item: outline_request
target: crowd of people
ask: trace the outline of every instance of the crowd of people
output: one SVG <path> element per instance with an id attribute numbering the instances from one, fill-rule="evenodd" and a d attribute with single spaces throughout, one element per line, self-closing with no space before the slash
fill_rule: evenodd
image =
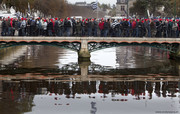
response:
<path id="1" fill-rule="evenodd" d="M 137 18 L 131 19 L 116 19 L 118 20 L 112 19 L 100 19 L 92 18 L 82 19 L 70 18 L 68 17 L 64 19 L 58 18 L 51 18 L 53 19 L 45 18 L 20 18 L 22 19 L 15 18 L 11 18 L 7 17 L 9 18 L 2 18 L 0 21 L 0 31 L 2 36 L 59 36 L 57 37 L 66 36 L 77 36 L 86 37 L 84 36 L 92 37 L 90 36 L 99 37 L 169 37 L 178 38 L 180 33 L 180 20 L 178 19 L 135 19 Z"/>

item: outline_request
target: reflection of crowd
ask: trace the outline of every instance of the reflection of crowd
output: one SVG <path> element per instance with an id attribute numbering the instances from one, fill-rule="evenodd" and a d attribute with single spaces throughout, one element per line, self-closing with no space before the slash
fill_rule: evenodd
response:
<path id="1" fill-rule="evenodd" d="M 54 83 L 50 83 L 46 81 L 41 81 L 41 83 L 37 82 L 29 82 L 13 83 L 3 82 L 3 90 L 4 92 L 8 91 L 12 93 L 13 91 L 15 92 L 24 93 L 28 92 L 30 94 L 38 94 L 45 93 L 41 91 L 40 88 L 48 88 L 44 90 L 46 90 L 50 92 L 50 93 L 54 93 L 62 95 L 65 94 L 67 98 L 70 98 L 70 96 L 74 96 L 77 94 L 89 94 L 89 95 L 97 92 L 105 95 L 110 93 L 113 95 L 112 96 L 121 94 L 123 96 L 131 95 L 141 97 L 139 96 L 144 96 L 146 91 L 148 92 L 149 99 L 152 99 L 153 96 L 152 95 L 153 91 L 159 97 L 178 97 L 174 94 L 178 92 L 178 82 L 152 82 L 135 81 L 133 82 L 105 82 L 101 81 L 99 85 L 98 92 L 96 86 L 97 85 L 96 82 L 68 82 L 66 83 L 62 82 Z"/>
<path id="2" fill-rule="evenodd" d="M 117 20 L 109 19 L 92 19 L 90 18 L 86 19 L 64 18 L 66 19 L 55 18 L 51 19 L 47 18 L 24 18 L 18 19 L 8 18 L 4 18 L 0 21 L 1 35 L 4 36 L 15 36 L 13 35 L 20 36 L 60 36 L 58 37 L 65 36 L 92 36 L 97 37 L 95 36 L 108 37 L 156 37 L 179 37 L 180 27 L 180 23 L 179 19 L 121 19 Z"/>

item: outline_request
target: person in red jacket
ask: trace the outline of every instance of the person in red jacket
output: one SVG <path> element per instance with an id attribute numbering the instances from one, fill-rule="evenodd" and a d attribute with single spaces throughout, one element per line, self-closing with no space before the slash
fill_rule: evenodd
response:
<path id="1" fill-rule="evenodd" d="M 132 37 L 135 37 L 136 35 L 136 22 L 137 21 L 133 20 L 132 24 L 132 28 L 133 34 L 132 32 Z"/>
<path id="2" fill-rule="evenodd" d="M 101 37 L 103 37 L 104 33 L 104 20 L 102 19 L 99 24 L 99 28 L 101 33 Z"/>

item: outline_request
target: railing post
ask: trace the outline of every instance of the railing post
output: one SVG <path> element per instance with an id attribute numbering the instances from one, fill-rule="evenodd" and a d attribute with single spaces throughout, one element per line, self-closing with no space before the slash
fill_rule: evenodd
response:
<path id="1" fill-rule="evenodd" d="M 90 53 L 88 49 L 88 41 L 84 39 L 83 39 L 81 43 L 81 48 L 79 52 L 78 53 L 78 57 L 79 61 L 90 61 L 90 57 L 91 57 Z"/>

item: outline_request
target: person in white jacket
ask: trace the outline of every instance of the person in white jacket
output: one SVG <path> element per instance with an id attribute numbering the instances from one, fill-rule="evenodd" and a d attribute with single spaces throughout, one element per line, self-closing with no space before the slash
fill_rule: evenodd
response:
<path id="1" fill-rule="evenodd" d="M 47 36 L 47 20 L 45 18 L 44 21 L 42 23 L 43 35 L 43 36 Z"/>

